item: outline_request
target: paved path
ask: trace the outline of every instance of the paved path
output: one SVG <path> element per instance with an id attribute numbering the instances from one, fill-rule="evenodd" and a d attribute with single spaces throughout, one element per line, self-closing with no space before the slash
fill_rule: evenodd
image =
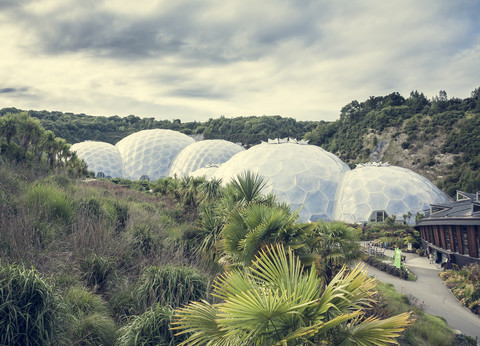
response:
<path id="1" fill-rule="evenodd" d="M 406 253 L 406 260 L 405 264 L 414 272 L 417 277 L 417 281 L 408 281 L 389 275 L 370 266 L 366 266 L 367 271 L 370 275 L 374 275 L 380 281 L 393 284 L 398 292 L 405 294 L 410 294 L 417 298 L 420 303 L 424 302 L 426 313 L 443 317 L 451 328 L 460 330 L 463 334 L 478 338 L 476 342 L 480 342 L 480 318 L 459 303 L 457 299 L 446 286 L 443 281 L 439 276 L 440 269 L 434 264 L 429 264 L 429 259 L 425 257 L 420 257 L 415 254 Z M 393 256 L 393 250 L 386 250 L 385 255 L 389 256 Z"/>

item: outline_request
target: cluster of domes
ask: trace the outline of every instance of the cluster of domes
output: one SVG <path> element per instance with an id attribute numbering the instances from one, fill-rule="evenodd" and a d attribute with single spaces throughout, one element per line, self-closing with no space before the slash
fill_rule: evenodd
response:
<path id="1" fill-rule="evenodd" d="M 190 137 L 176 131 L 157 129 L 141 131 L 128 136 L 120 141 L 114 146 L 107 143 L 89 141 L 73 145 L 71 149 L 87 163 L 89 170 L 93 171 L 99 176 L 122 177 L 135 180 L 154 180 L 168 176 L 204 176 L 208 179 L 220 177 L 225 185 L 239 174 L 247 170 L 265 177 L 267 184 L 264 193 L 274 193 L 279 201 L 289 204 L 293 211 L 299 209 L 300 221 L 334 220 L 349 222 L 365 222 L 374 221 L 395 215 L 397 219 L 402 219 L 406 215 L 414 215 L 432 204 L 446 203 L 450 200 L 427 179 L 407 169 L 383 164 L 362 164 L 352 170 L 336 156 L 319 147 L 311 145 L 304 141 L 298 141 L 287 138 L 272 140 L 245 150 L 239 145 L 223 140 L 208 140 L 196 142 Z M 414 219 L 405 220 L 412 223 Z"/>

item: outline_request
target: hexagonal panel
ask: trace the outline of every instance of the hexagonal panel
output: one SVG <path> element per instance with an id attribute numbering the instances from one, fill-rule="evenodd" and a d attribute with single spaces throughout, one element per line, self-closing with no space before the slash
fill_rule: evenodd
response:
<path id="1" fill-rule="evenodd" d="M 246 150 L 238 145 L 228 141 L 222 140 L 204 140 L 189 145 L 180 152 L 173 162 L 170 169 L 169 175 L 172 176 L 176 175 L 180 177 L 187 175 L 198 169 L 214 164 L 221 164 L 229 160 L 231 157 L 239 152 Z"/>
<path id="2" fill-rule="evenodd" d="M 175 131 L 159 129 L 141 131 L 128 136 L 117 143 L 116 146 L 122 158 L 123 168 L 124 174 L 131 179 L 138 180 L 142 175 L 147 174 L 151 180 L 155 180 L 159 178 L 167 176 L 171 165 L 176 156 L 187 146 L 193 143 L 193 139 L 181 133 Z"/>
<path id="3" fill-rule="evenodd" d="M 300 221 L 306 221 L 311 220 L 312 215 L 322 215 L 322 218 L 331 219 L 337 187 L 343 173 L 351 169 L 337 157 L 321 148 L 316 146 L 287 143 L 282 144 L 263 144 L 255 146 L 245 151 L 238 153 L 220 167 L 215 173 L 215 178 L 222 178 L 225 184 L 229 182 L 231 178 L 243 171 L 248 170 L 255 172 L 255 169 L 270 182 L 271 189 L 267 189 L 263 192 L 271 192 L 278 195 L 278 200 L 287 203 L 292 206 L 297 204 L 298 194 L 289 195 L 288 191 L 298 191 L 293 188 L 298 188 L 306 193 L 304 202 L 305 206 L 300 214 Z M 284 196 L 281 192 L 287 192 Z M 290 200 L 291 196 L 294 201 Z"/>
<path id="4" fill-rule="evenodd" d="M 396 215 L 397 219 L 401 219 L 410 211 L 413 215 L 422 210 L 425 205 L 441 203 L 447 203 L 450 199 L 427 179 L 408 169 L 387 165 L 367 164 L 345 173 L 337 193 L 337 199 L 333 214 L 335 219 L 350 222 L 351 216 L 358 222 L 367 222 L 372 210 L 387 210 L 388 215 Z M 356 206 L 352 211 L 352 200 Z M 410 223 L 414 223 L 414 218 L 410 218 Z"/>
<path id="5" fill-rule="evenodd" d="M 101 172 L 106 176 L 119 178 L 123 178 L 122 163 L 120 153 L 114 145 L 108 143 L 96 141 L 87 141 L 74 144 L 70 147 L 70 152 L 76 152 L 78 157 L 86 162 L 89 171 L 93 171 L 96 175 Z"/>

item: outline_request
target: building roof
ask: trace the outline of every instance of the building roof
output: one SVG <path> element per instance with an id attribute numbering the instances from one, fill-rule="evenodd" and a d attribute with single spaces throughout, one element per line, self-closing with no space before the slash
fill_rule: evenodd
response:
<path id="1" fill-rule="evenodd" d="M 426 217 L 417 222 L 416 226 L 443 225 L 480 225 L 480 206 L 479 193 L 474 194 L 457 191 L 457 201 L 443 204 L 431 205 L 430 210 L 425 213 Z"/>

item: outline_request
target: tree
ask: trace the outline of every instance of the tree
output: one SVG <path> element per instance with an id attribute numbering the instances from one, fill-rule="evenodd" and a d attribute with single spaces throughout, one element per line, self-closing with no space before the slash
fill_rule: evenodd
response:
<path id="1" fill-rule="evenodd" d="M 317 262 L 317 269 L 320 275 L 325 278 L 326 282 L 330 282 L 335 275 L 339 272 L 344 265 L 350 265 L 355 261 L 359 259 L 361 253 L 360 249 L 358 232 L 354 229 L 341 222 L 321 222 L 314 232 L 315 236 L 310 245 L 314 253 L 318 254 Z"/>
<path id="2" fill-rule="evenodd" d="M 297 223 L 297 212 L 292 213 L 288 207 L 284 205 L 270 205 L 258 203 L 252 203 L 246 206 L 233 209 L 227 219 L 221 235 L 223 248 L 225 255 L 223 258 L 224 263 L 239 265 L 248 266 L 262 248 L 266 246 L 279 242 L 288 246 L 298 245 L 306 238 L 305 234 L 314 229 L 316 225 L 315 223 L 305 224 Z"/>
<path id="3" fill-rule="evenodd" d="M 15 118 L 15 114 L 10 113 L 6 113 L 1 119 L 0 117 L 0 135 L 6 139 L 9 152 L 10 154 L 11 148 L 11 142 L 12 138 L 16 136 L 17 132 L 17 123 Z"/>
<path id="4" fill-rule="evenodd" d="M 375 280 L 371 278 L 358 266 L 350 272 L 344 267 L 328 285 L 324 285 L 322 279 L 318 277 L 314 266 L 310 269 L 305 269 L 292 250 L 286 251 L 280 244 L 263 250 L 249 268 L 244 271 L 232 271 L 222 275 L 215 281 L 213 287 L 214 295 L 223 301 L 217 304 L 211 304 L 206 301 L 194 302 L 175 311 L 173 325 L 178 335 L 190 335 L 181 345 L 306 345 L 319 344 L 337 344 L 381 345 L 395 343 L 395 339 L 413 320 L 408 312 L 383 320 L 374 317 L 362 318 L 364 311 L 373 302 Z"/>

